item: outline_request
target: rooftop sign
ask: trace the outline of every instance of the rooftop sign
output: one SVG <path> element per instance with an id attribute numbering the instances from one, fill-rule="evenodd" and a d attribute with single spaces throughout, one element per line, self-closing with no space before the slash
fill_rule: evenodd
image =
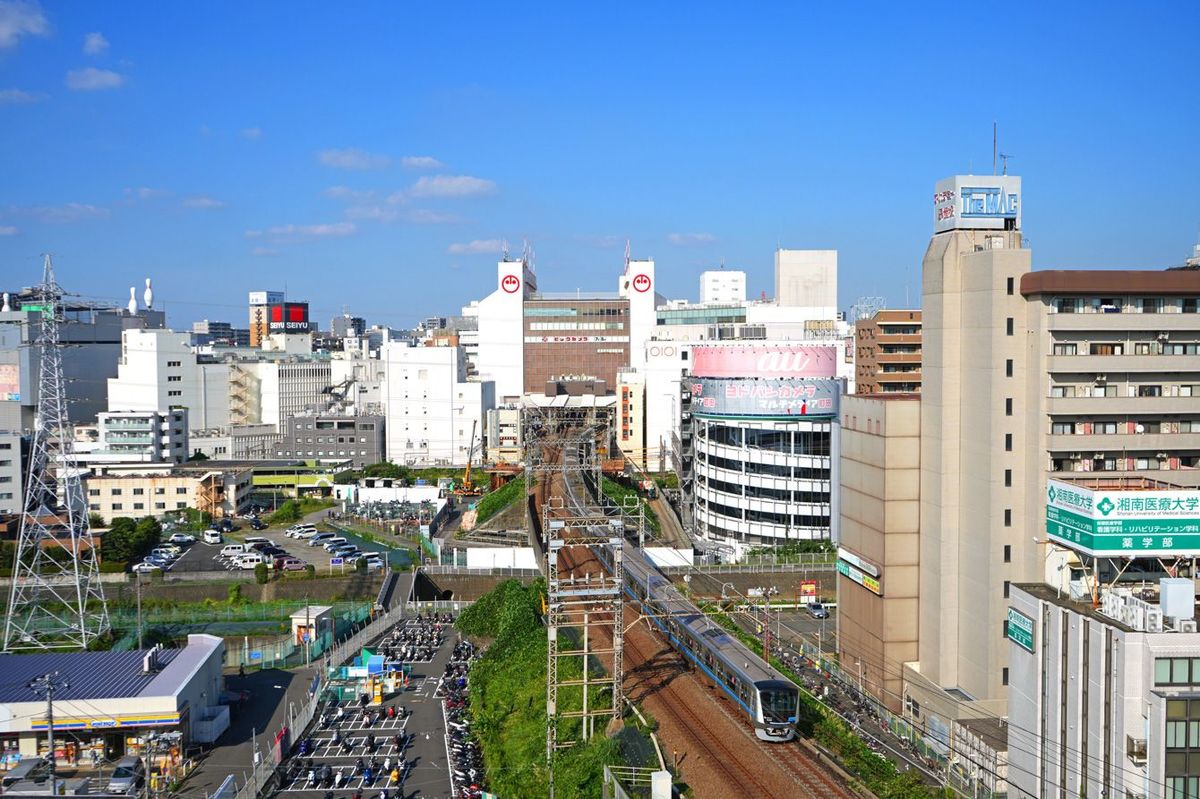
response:
<path id="1" fill-rule="evenodd" d="M 765 377 L 770 378 L 831 378 L 837 375 L 836 349 L 831 346 L 760 345 L 756 346 L 698 346 L 692 348 L 692 375 L 699 377 L 732 378 Z"/>
<path id="2" fill-rule="evenodd" d="M 692 395 L 691 408 L 695 414 L 703 416 L 787 418 L 795 417 L 837 417 L 842 383 L 832 379 L 751 379 L 685 378 L 684 387 Z"/>
<path id="3" fill-rule="evenodd" d="M 1147 491 L 1093 490 L 1068 482 L 1050 480 L 1048 484 L 1046 511 L 1047 534 L 1056 542 L 1089 555 L 1102 557 L 1191 556 L 1200 555 L 1200 489 Z"/>
<path id="4" fill-rule="evenodd" d="M 967 175 L 943 179 L 937 183 L 933 199 L 935 233 L 956 229 L 996 230 L 1021 229 L 1021 178 L 1016 176 L 971 176 Z"/>

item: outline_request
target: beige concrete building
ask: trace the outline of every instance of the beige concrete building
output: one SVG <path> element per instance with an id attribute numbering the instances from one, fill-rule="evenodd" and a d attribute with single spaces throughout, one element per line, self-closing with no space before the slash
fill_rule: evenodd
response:
<path id="1" fill-rule="evenodd" d="M 252 488 L 251 469 L 243 466 L 224 466 L 218 463 L 201 462 L 191 465 L 171 465 L 131 464 L 96 466 L 84 480 L 89 513 L 99 513 L 108 524 L 115 517 L 161 516 L 171 511 L 192 508 L 207 512 L 218 518 L 237 515 L 244 511 L 249 503 Z"/>
<path id="2" fill-rule="evenodd" d="M 921 517 L 919 661 L 905 665 L 905 709 L 925 732 L 949 738 L 952 719 L 1006 713 L 1009 650 L 1004 634 L 1010 583 L 1070 578 L 1071 560 L 1044 547 L 1046 479 L 1103 471 L 1089 476 L 1151 478 L 1189 487 L 1200 483 L 1200 313 L 1200 271 L 1193 269 L 1151 271 L 1032 271 L 1032 255 L 1021 238 L 1019 178 L 965 176 L 940 182 L 935 197 L 935 231 L 923 260 L 921 447 Z"/>
<path id="3" fill-rule="evenodd" d="M 842 439 L 840 466 L 841 501 L 838 576 L 838 641 L 840 661 L 849 674 L 860 668 L 863 687 L 894 712 L 902 712 L 902 665 L 918 657 L 918 615 L 920 491 L 920 399 L 916 394 L 872 396 L 853 395 L 842 398 Z"/>
<path id="4" fill-rule="evenodd" d="M 617 443 L 622 453 L 638 468 L 645 472 L 649 467 L 646 456 L 647 450 L 645 423 L 646 383 L 644 374 L 632 369 L 621 369 L 617 374 L 618 423 L 617 428 Z"/>
<path id="5" fill-rule="evenodd" d="M 855 321 L 855 394 L 905 393 L 919 393 L 921 389 L 921 310 L 880 309 L 871 317 Z"/>

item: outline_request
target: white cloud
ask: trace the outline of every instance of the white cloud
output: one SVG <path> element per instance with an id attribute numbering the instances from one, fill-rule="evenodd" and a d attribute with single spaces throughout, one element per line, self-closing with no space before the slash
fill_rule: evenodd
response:
<path id="1" fill-rule="evenodd" d="M 44 223 L 69 223 L 86 220 L 107 218 L 110 214 L 109 209 L 89 204 L 71 202 L 56 206 L 12 206 L 8 209 L 11 214 L 27 216 Z"/>
<path id="2" fill-rule="evenodd" d="M 14 236 L 19 234 L 19 229 L 14 226 L 0 226 L 0 236 Z"/>
<path id="3" fill-rule="evenodd" d="M 258 246 L 251 249 L 250 254 L 256 257 L 271 257 L 279 255 L 279 251 L 273 248 L 261 246 Z"/>
<path id="4" fill-rule="evenodd" d="M 594 234 L 590 235 L 582 235 L 577 238 L 581 241 L 589 246 L 601 249 L 611 249 L 622 245 L 625 240 L 623 237 L 615 235 L 607 235 L 603 234 L 597 235 Z"/>
<path id="5" fill-rule="evenodd" d="M 256 140 L 262 137 L 262 130 L 258 127 L 252 127 L 248 128 L 245 128 L 240 131 L 240 135 L 244 138 L 250 140 Z"/>
<path id="6" fill-rule="evenodd" d="M 410 195 L 416 197 L 464 197 L 485 195 L 494 193 L 497 189 L 496 184 L 492 181 L 476 177 L 463 175 L 459 176 L 439 175 L 419 178 L 408 191 Z"/>
<path id="7" fill-rule="evenodd" d="M 416 224 L 445 224 L 454 223 L 460 221 L 460 217 L 453 214 L 438 212 L 426 209 L 415 209 L 406 213 L 404 217 L 406 221 Z"/>
<path id="8" fill-rule="evenodd" d="M 390 165 L 391 159 L 387 155 L 374 154 L 355 148 L 347 148 L 345 149 L 326 149 L 317 154 L 320 163 L 326 166 L 343 169 L 367 170 L 384 168 Z"/>
<path id="9" fill-rule="evenodd" d="M 184 199 L 182 202 L 183 207 L 198 209 L 218 209 L 226 206 L 226 202 L 204 195 L 196 195 Z"/>
<path id="10" fill-rule="evenodd" d="M 265 230 L 249 230 L 244 233 L 247 239 L 268 238 L 280 241 L 293 241 L 312 238 L 341 237 L 352 235 L 357 232 L 357 226 L 350 222 L 338 222 L 309 225 L 297 225 L 291 224 L 272 227 Z"/>
<path id="11" fill-rule="evenodd" d="M 441 168 L 445 165 L 437 159 L 429 156 L 406 156 L 401 159 L 401 165 L 407 169 L 437 169 Z"/>
<path id="12" fill-rule="evenodd" d="M 85 35 L 83 47 L 83 53 L 87 55 L 100 55 L 109 49 L 109 41 L 99 32 L 92 32 Z"/>
<path id="13" fill-rule="evenodd" d="M 12 105 L 29 104 L 37 102 L 45 98 L 45 95 L 29 92 L 19 89 L 0 89 L 0 105 Z"/>
<path id="14" fill-rule="evenodd" d="M 68 71 L 65 82 L 67 87 L 72 90 L 79 91 L 106 90 L 120 87 L 124 81 L 124 77 L 114 71 L 98 69 L 91 67 Z"/>
<path id="15" fill-rule="evenodd" d="M 355 189 L 344 185 L 330 186 L 324 190 L 323 194 L 328 197 L 349 202 L 361 203 L 365 203 L 374 201 L 376 194 L 373 190 L 365 190 Z"/>
<path id="16" fill-rule="evenodd" d="M 377 205 L 359 205 L 346 208 L 345 215 L 348 219 L 365 220 L 384 222 L 392 222 L 400 220 L 400 211 L 394 208 Z"/>
<path id="17" fill-rule="evenodd" d="M 145 187 L 139 187 L 135 188 L 126 188 L 123 193 L 128 197 L 144 200 L 154 199 L 166 196 L 170 194 L 168 190 Z"/>
<path id="18" fill-rule="evenodd" d="M 666 236 L 668 242 L 673 245 L 683 247 L 702 247 L 711 245 L 717 242 L 717 238 L 713 234 L 705 233 L 671 233 Z"/>
<path id="19" fill-rule="evenodd" d="M 43 36 L 49 34 L 49 24 L 38 3 L 21 0 L 0 0 L 0 49 L 8 49 L 16 46 L 23 35 Z"/>
<path id="20" fill-rule="evenodd" d="M 486 240 L 475 240 L 465 243 L 457 243 L 451 244 L 446 251 L 451 254 L 474 254 L 501 253 L 504 248 L 504 242 L 499 239 L 488 239 Z"/>

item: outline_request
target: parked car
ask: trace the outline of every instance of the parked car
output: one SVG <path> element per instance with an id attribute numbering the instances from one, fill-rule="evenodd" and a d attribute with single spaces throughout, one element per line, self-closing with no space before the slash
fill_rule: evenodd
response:
<path id="1" fill-rule="evenodd" d="M 162 567 L 151 562 L 147 561 L 143 561 L 134 565 L 131 571 L 134 573 L 150 573 L 162 570 Z"/>
<path id="2" fill-rule="evenodd" d="M 813 618 L 820 619 L 829 618 L 829 611 L 825 606 L 818 602 L 813 602 L 808 605 L 808 612 Z"/>
<path id="3" fill-rule="evenodd" d="M 299 538 L 304 537 L 306 533 L 315 533 L 316 529 L 313 525 L 299 524 L 291 527 L 286 531 L 285 536 L 293 538 Z"/>
<path id="4" fill-rule="evenodd" d="M 238 557 L 235 561 L 236 567 L 244 570 L 253 569 L 259 564 L 267 562 L 262 555 L 257 553 L 248 553 Z"/>
<path id="5" fill-rule="evenodd" d="M 284 571 L 299 571 L 304 570 L 307 565 L 304 561 L 293 557 L 276 557 L 274 569 Z"/>
<path id="6" fill-rule="evenodd" d="M 353 545 L 346 545 L 334 550 L 330 553 L 331 557 L 339 557 L 344 559 L 344 562 L 348 562 L 348 559 L 361 553 L 359 549 Z"/>
<path id="7" fill-rule="evenodd" d="M 107 793 L 114 794 L 135 795 L 139 793 L 145 778 L 145 767 L 141 757 L 127 756 L 118 761 L 110 778 L 107 788 Z"/>
<path id="8" fill-rule="evenodd" d="M 168 540 L 171 544 L 188 545 L 195 543 L 196 539 L 193 535 L 182 533 L 175 533 L 170 536 Z"/>
<path id="9" fill-rule="evenodd" d="M 307 539 L 309 546 L 315 546 L 326 542 L 334 537 L 334 534 L 330 532 L 318 532 Z"/>
<path id="10" fill-rule="evenodd" d="M 246 545 L 234 543 L 225 545 L 220 552 L 218 557 L 223 558 L 235 558 L 244 554 L 248 551 Z"/>
<path id="11" fill-rule="evenodd" d="M 250 524 L 251 528 L 257 531 L 265 529 L 269 526 L 259 518 L 255 517 L 251 519 Z"/>
<path id="12" fill-rule="evenodd" d="M 203 541 L 207 544 L 219 544 L 223 543 L 223 536 L 221 532 L 214 529 L 204 531 L 203 536 Z"/>
<path id="13" fill-rule="evenodd" d="M 265 557 L 272 558 L 284 555 L 287 555 L 287 550 L 272 545 L 264 547 L 259 550 Z"/>
<path id="14" fill-rule="evenodd" d="M 348 540 L 346 538 L 338 536 L 339 537 L 333 537 L 328 539 L 323 542 L 323 546 L 326 551 L 332 551 L 337 548 L 348 544 Z"/>
<path id="15" fill-rule="evenodd" d="M 154 556 L 167 561 L 173 561 L 179 557 L 179 553 L 163 547 L 156 547 L 150 551 L 149 555 Z"/>

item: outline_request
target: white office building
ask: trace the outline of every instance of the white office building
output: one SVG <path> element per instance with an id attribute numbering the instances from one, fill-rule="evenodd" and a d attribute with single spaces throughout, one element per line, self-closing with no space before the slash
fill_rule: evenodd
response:
<path id="1" fill-rule="evenodd" d="M 701 304 L 743 304 L 746 300 L 746 272 L 738 270 L 708 270 L 701 273 L 699 299 Z"/>
<path id="2" fill-rule="evenodd" d="M 422 466 L 443 465 L 465 465 L 472 450 L 472 433 L 475 439 L 476 457 L 481 453 L 487 411 L 495 406 L 495 383 L 491 381 L 473 382 L 467 380 L 465 358 L 460 347 L 413 346 L 406 342 L 391 341 L 385 344 L 382 351 L 385 373 L 383 396 L 388 459 L 396 463 Z"/>
<path id="3" fill-rule="evenodd" d="M 126 329 L 122 333 L 122 350 L 117 377 L 108 379 L 108 410 L 113 411 L 136 411 L 153 412 L 163 409 L 183 408 L 187 410 L 189 424 L 198 429 L 229 426 L 230 422 L 230 368 L 228 364 L 201 358 L 190 346 L 190 334 L 163 330 Z"/>

